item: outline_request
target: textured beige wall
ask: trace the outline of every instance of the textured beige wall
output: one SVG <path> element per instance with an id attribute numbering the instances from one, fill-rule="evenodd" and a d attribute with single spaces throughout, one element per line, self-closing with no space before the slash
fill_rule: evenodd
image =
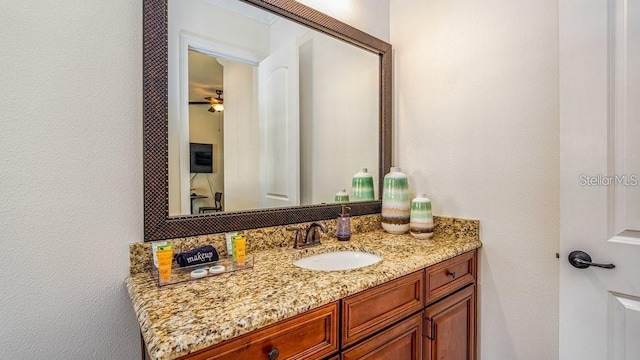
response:
<path id="1" fill-rule="evenodd" d="M 520 1 L 494 0 L 475 2 L 456 0 L 391 0 L 391 41 L 395 50 L 395 148 L 394 161 L 408 173 L 412 192 L 426 192 L 433 202 L 435 214 L 480 219 L 483 248 L 480 253 L 480 349 L 482 360 L 523 359 L 558 359 L 558 260 L 554 258 L 558 247 L 559 223 L 558 5 L 556 1 L 524 0 Z"/>
<path id="2" fill-rule="evenodd" d="M 128 245 L 143 238 L 142 173 L 142 7 L 140 1 L 123 0 L 105 1 L 3 1 L 0 6 L 0 159 L 0 252 L 2 256 L 2 273 L 0 277 L 0 359 L 133 359 L 139 356 L 139 334 L 134 313 L 123 282 L 128 273 Z"/>

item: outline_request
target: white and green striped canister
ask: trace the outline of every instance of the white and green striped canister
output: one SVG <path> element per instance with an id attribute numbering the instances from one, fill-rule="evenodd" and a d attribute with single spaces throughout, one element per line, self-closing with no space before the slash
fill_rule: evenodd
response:
<path id="1" fill-rule="evenodd" d="M 403 234 L 409 231 L 410 215 L 410 202 L 407 176 L 403 173 L 399 167 L 392 167 L 390 172 L 384 177 L 382 201 L 381 220 L 383 229 L 389 233 L 394 234 Z"/>
<path id="2" fill-rule="evenodd" d="M 413 199 L 411 204 L 410 225 L 410 234 L 417 239 L 430 239 L 433 235 L 433 219 L 431 202 L 424 193 L 419 193 L 416 198 Z"/>
<path id="3" fill-rule="evenodd" d="M 349 196 L 345 189 L 343 189 L 341 190 L 335 194 L 334 200 L 338 203 L 349 202 Z"/>
<path id="4" fill-rule="evenodd" d="M 371 174 L 369 174 L 367 168 L 363 168 L 362 170 L 354 175 L 352 179 L 351 201 L 370 201 L 374 200 L 374 191 L 373 178 Z"/>

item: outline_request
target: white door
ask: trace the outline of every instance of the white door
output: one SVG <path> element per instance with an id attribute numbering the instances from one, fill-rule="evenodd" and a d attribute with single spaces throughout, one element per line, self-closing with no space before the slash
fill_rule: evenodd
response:
<path id="1" fill-rule="evenodd" d="M 640 184 L 640 54 L 640 0 L 561 0 L 560 5 L 560 131 L 561 166 L 560 303 L 560 360 L 640 359 Z M 569 264 L 568 257 L 573 250 L 582 250 L 591 256 L 593 263 L 615 264 L 613 269 L 593 267 L 579 269 Z"/>
<path id="2" fill-rule="evenodd" d="M 258 99 L 259 103 L 260 143 L 260 207 L 269 207 L 294 206 L 299 205 L 300 172 L 299 159 L 299 81 L 298 48 L 294 42 L 288 46 L 283 46 L 259 63 L 259 92 Z"/>

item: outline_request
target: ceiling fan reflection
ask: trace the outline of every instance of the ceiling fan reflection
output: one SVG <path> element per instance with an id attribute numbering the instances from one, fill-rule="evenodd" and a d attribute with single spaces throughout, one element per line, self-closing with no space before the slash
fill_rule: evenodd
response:
<path id="1" fill-rule="evenodd" d="M 208 105 L 211 107 L 207 110 L 210 112 L 220 112 L 224 111 L 223 98 L 220 97 L 223 93 L 223 90 L 215 90 L 217 97 L 205 97 L 206 102 L 200 101 L 189 101 L 189 105 Z"/>

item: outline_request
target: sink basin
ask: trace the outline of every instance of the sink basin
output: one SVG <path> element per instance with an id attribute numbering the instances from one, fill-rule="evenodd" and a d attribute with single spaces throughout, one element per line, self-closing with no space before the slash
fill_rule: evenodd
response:
<path id="1" fill-rule="evenodd" d="M 311 270 L 328 271 L 340 271 L 360 268 L 374 264 L 382 260 L 382 257 L 369 253 L 358 251 L 338 251 L 310 256 L 297 260 L 293 264 L 299 267 Z"/>

